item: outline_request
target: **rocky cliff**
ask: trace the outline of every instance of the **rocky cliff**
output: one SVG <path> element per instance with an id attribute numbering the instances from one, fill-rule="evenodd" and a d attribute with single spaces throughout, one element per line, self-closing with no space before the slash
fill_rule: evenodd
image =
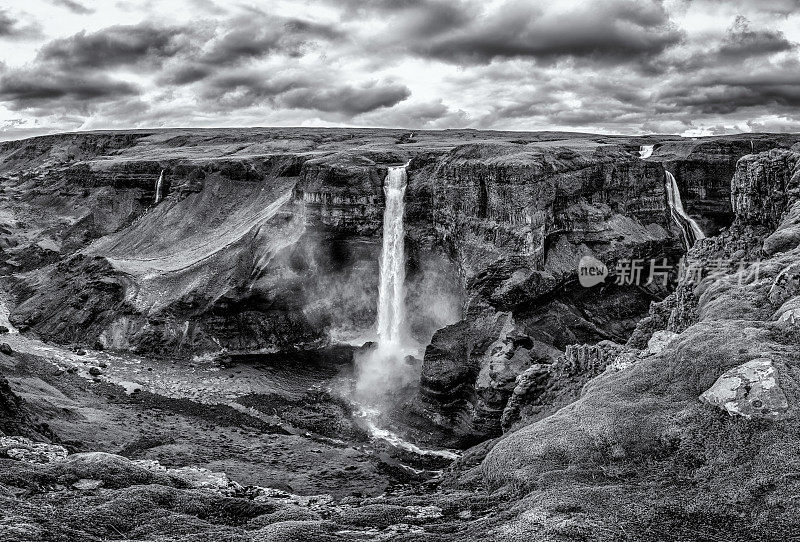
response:
<path id="1" fill-rule="evenodd" d="M 677 259 L 683 250 L 666 206 L 663 168 L 692 162 L 716 179 L 727 171 L 717 170 L 751 145 L 737 138 L 678 142 L 669 137 L 658 143 L 652 160 L 639 160 L 637 149 L 646 139 L 466 131 L 420 132 L 410 144 L 399 130 L 180 130 L 70 134 L 0 144 L 4 236 L 0 248 L 3 283 L 15 293 L 10 321 L 24 331 L 52 341 L 171 357 L 316 347 L 331 341 L 367 339 L 374 321 L 383 206 L 382 184 L 388 166 L 408 163 L 406 235 L 410 325 L 417 340 L 429 346 L 422 363 L 420 396 L 404 409 L 404 416 L 424 430 L 418 436 L 464 444 L 500 433 L 502 414 L 514 392 L 516 377 L 534 365 L 556 362 L 569 345 L 611 340 L 624 344 L 651 302 L 667 295 L 665 288 L 607 284 L 601 288 L 581 288 L 576 281 L 577 262 L 589 255 L 613 270 L 617 262 L 633 259 Z M 728 206 L 726 193 L 715 179 L 702 196 L 720 206 Z M 750 146 L 785 147 L 791 138 L 763 136 Z M 162 200 L 155 202 L 156 182 L 163 171 Z"/>
<path id="2" fill-rule="evenodd" d="M 556 525 L 568 517 L 552 503 L 581 499 L 580 522 L 600 531 L 647 532 L 655 539 L 730 538 L 781 539 L 785 533 L 800 532 L 794 501 L 798 491 L 794 450 L 800 441 L 797 425 L 800 356 L 798 261 L 800 257 L 798 169 L 800 156 L 792 151 L 774 150 L 740 158 L 731 181 L 732 204 L 735 214 L 732 230 L 698 243 L 689 254 L 688 264 L 700 272 L 684 274 L 677 291 L 656 306 L 637 333 L 647 327 L 649 340 L 613 350 L 612 360 L 600 375 L 590 379 L 571 405 L 509 434 L 492 447 L 479 470 L 494 487 L 506 487 L 525 495 L 519 507 L 524 510 L 511 530 L 527 532 L 535 522 Z M 542 384 L 527 388 L 541 394 Z M 594 495 L 587 507 L 586 494 Z"/>
<path id="3" fill-rule="evenodd" d="M 705 138 L 690 140 L 671 140 L 656 144 L 651 160 L 662 162 L 665 168 L 674 174 L 678 183 L 685 206 L 689 213 L 697 218 L 705 232 L 710 235 L 715 235 L 723 228 L 729 227 L 735 215 L 731 202 L 731 179 L 736 171 L 738 160 L 744 156 L 781 148 L 788 149 L 797 141 L 793 135 L 752 134 L 743 134 L 722 138 Z"/>

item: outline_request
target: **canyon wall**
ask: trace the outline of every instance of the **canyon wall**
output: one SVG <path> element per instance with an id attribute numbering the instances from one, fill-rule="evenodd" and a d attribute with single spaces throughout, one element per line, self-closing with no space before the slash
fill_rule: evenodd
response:
<path id="1" fill-rule="evenodd" d="M 497 441 L 483 447 L 485 457 L 474 471 L 467 462 L 459 469 L 460 483 L 474 483 L 475 470 L 490 487 L 527 495 L 519 507 L 525 511 L 511 528 L 517 533 L 535 529 L 541 516 L 551 521 L 566 521 L 568 516 L 551 504 L 592 496 L 593 505 L 580 507 L 582 520 L 597 530 L 623 516 L 627 532 L 650 528 L 656 519 L 677 517 L 668 536 L 691 539 L 699 533 L 722 533 L 735 529 L 751 538 L 780 537 L 798 530 L 795 499 L 800 487 L 793 473 L 798 466 L 791 451 L 800 443 L 797 421 L 800 382 L 800 157 L 797 147 L 741 157 L 730 182 L 734 219 L 731 229 L 697 243 L 688 255 L 688 264 L 704 270 L 701 275 L 685 275 L 672 295 L 655 306 L 647 323 L 649 340 L 611 350 L 605 345 L 597 345 L 609 355 L 593 378 L 587 379 L 569 407 L 525 420 Z M 520 384 L 515 401 L 535 413 L 535 398 L 545 388 L 538 373 L 530 372 Z M 676 483 L 655 482 L 666 475 Z M 595 363 L 605 356 L 593 355 Z"/>
<path id="2" fill-rule="evenodd" d="M 637 143 L 608 136 L 559 139 L 557 134 L 528 135 L 466 131 L 420 132 L 410 144 L 396 130 L 253 129 L 70 134 L 0 144 L 0 174 L 3 178 L 0 265 L 2 283 L 14 293 L 11 319 L 16 327 L 51 341 L 183 359 L 196 355 L 312 348 L 334 341 L 365 342 L 374 324 L 383 205 L 382 184 L 389 166 L 409 163 L 406 208 L 408 301 L 414 335 L 424 347 L 419 395 L 403 407 L 402 415 L 418 428 L 418 438 L 463 445 L 500 434 L 503 414 L 522 374 L 536 366 L 556 365 L 571 344 L 625 343 L 651 305 L 669 293 L 655 285 L 607 285 L 600 289 L 577 285 L 577 262 L 588 255 L 614 270 L 615 263 L 635 258 L 677 260 L 684 249 L 666 208 L 663 167 L 675 170 L 690 211 L 700 209 L 708 223 L 727 226 L 733 209 L 721 180 L 743 152 L 788 145 L 786 137 L 764 136 L 751 143 L 740 138 L 657 142 L 653 159 L 640 160 Z M 753 179 L 734 189 L 736 206 L 747 207 L 761 185 Z M 164 170 L 164 198 L 155 205 L 155 184 Z M 785 163 L 776 149 L 776 166 L 752 166 L 765 174 Z M 752 210 L 778 221 L 778 210 Z"/>

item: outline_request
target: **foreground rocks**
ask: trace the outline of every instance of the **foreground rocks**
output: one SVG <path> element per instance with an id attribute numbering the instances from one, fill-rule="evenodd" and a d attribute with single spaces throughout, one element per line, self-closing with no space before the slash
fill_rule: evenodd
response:
<path id="1" fill-rule="evenodd" d="M 132 461 L 120 456 L 99 452 L 68 455 L 44 462 L 23 458 L 16 460 L 0 459 L 0 500 L 5 515 L 0 524 L 0 536 L 9 541 L 68 541 L 75 542 L 122 537 L 139 540 L 163 540 L 166 535 L 175 540 L 217 539 L 249 542 L 267 540 L 387 540 L 412 534 L 421 536 L 467 530 L 469 521 L 485 515 L 493 502 L 482 496 L 466 492 L 424 496 L 412 493 L 368 499 L 335 500 L 329 495 L 302 496 L 267 488 L 240 486 L 223 474 L 190 467 L 166 468 L 155 462 Z M 47 501 L 46 510 L 39 505 Z"/>

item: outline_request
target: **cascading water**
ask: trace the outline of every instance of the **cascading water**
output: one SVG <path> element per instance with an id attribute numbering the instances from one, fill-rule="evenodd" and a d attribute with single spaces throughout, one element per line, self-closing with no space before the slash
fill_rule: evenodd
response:
<path id="1" fill-rule="evenodd" d="M 13 334 L 18 332 L 10 322 L 9 319 L 10 314 L 5 303 L 1 292 L 0 295 L 0 325 L 6 328 L 9 333 Z"/>
<path id="2" fill-rule="evenodd" d="M 380 266 L 380 277 L 377 318 L 378 348 L 397 347 L 401 344 L 405 321 L 405 292 L 404 288 L 405 276 L 404 231 L 404 197 L 406 186 L 406 166 L 390 168 L 384 184 L 385 204 L 382 252 Z"/>
<path id="3" fill-rule="evenodd" d="M 160 202 L 162 198 L 162 189 L 164 174 L 164 170 L 161 170 L 160 175 L 156 183 L 155 195 L 154 200 L 154 205 Z"/>
<path id="4" fill-rule="evenodd" d="M 385 393 L 413 382 L 416 376 L 414 369 L 405 362 L 406 355 L 414 352 L 407 335 L 405 307 L 404 197 L 406 188 L 406 166 L 390 168 L 384 182 L 385 205 L 377 307 L 377 344 L 368 350 L 357 355 L 356 363 L 358 371 L 357 392 L 367 401 L 382 400 Z"/>
<path id="5" fill-rule="evenodd" d="M 366 427 L 374 438 L 387 442 L 393 446 L 420 455 L 430 455 L 453 459 L 458 457 L 458 453 L 448 450 L 430 450 L 422 449 L 390 431 L 379 427 L 377 421 L 383 408 L 391 403 L 386 401 L 392 392 L 419 381 L 419 369 L 408 362 L 408 355 L 416 352 L 416 347 L 407 335 L 405 305 L 404 200 L 407 181 L 406 166 L 390 167 L 384 183 L 385 203 L 377 314 L 377 345 L 356 354 L 355 359 L 357 370 L 356 395 L 357 414 L 364 419 Z"/>
<path id="6" fill-rule="evenodd" d="M 698 223 L 687 214 L 683 206 L 678 185 L 676 180 L 673 174 L 665 170 L 666 180 L 665 184 L 666 188 L 668 203 L 672 216 L 676 223 L 682 231 L 684 242 L 687 248 L 692 247 L 697 240 L 702 239 L 706 237 Z"/>
<path id="7" fill-rule="evenodd" d="M 645 159 L 649 158 L 653 155 L 654 145 L 643 145 L 642 147 L 641 145 L 639 152 L 640 158 Z"/>

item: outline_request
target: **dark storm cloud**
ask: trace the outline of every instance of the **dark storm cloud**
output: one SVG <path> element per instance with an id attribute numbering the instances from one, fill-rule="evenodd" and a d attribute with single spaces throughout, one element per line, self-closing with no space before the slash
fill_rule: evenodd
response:
<path id="1" fill-rule="evenodd" d="M 415 40 L 411 40 L 411 48 L 421 54 L 454 62 L 487 62 L 496 58 L 526 57 L 547 60 L 565 57 L 583 57 L 619 61 L 657 54 L 681 41 L 683 33 L 670 22 L 669 15 L 659 2 L 633 2 L 626 0 L 605 0 L 580 5 L 561 13 L 552 8 L 558 4 L 546 5 L 520 1 L 507 2 L 500 10 L 484 16 L 460 27 L 427 36 L 423 33 Z"/>
<path id="2" fill-rule="evenodd" d="M 796 45 L 790 42 L 782 32 L 770 30 L 751 30 L 749 21 L 746 17 L 739 15 L 734 24 L 727 34 L 719 49 L 719 55 L 737 58 L 774 53 L 792 50 Z"/>
<path id="3" fill-rule="evenodd" d="M 292 109 L 306 109 L 351 116 L 394 105 L 410 97 L 410 91 L 406 86 L 392 83 L 371 82 L 360 85 L 345 84 L 334 81 L 326 81 L 321 74 L 299 73 L 272 75 L 256 71 L 231 73 L 215 76 L 204 83 L 203 98 L 224 108 L 245 107 L 265 103 L 274 106 Z"/>
<path id="4" fill-rule="evenodd" d="M 261 18 L 236 19 L 232 21 L 231 27 L 222 31 L 210 50 L 201 59 L 204 63 L 224 65 L 248 59 L 264 57 L 272 53 L 279 53 L 294 56 L 300 56 L 305 45 L 316 40 L 336 41 L 343 35 L 331 26 L 313 23 L 297 19 L 283 19 L 266 16 Z"/>
<path id="5" fill-rule="evenodd" d="M 800 62 L 794 59 L 780 64 L 746 70 L 740 73 L 734 72 L 721 75 L 702 75 L 698 78 L 684 81 L 671 90 L 660 95 L 661 101 L 674 108 L 682 108 L 705 114 L 730 114 L 745 108 L 768 107 L 771 113 L 775 113 L 785 110 L 793 111 L 800 106 Z"/>
<path id="6" fill-rule="evenodd" d="M 149 23 L 142 23 L 137 25 L 122 25 L 112 26 L 93 33 L 81 32 L 70 37 L 52 41 L 44 46 L 40 51 L 37 58 L 40 62 L 49 62 L 64 67 L 83 69 L 88 68 L 103 68 L 130 65 L 145 61 L 151 63 L 155 63 L 176 55 L 188 46 L 184 38 L 187 31 L 180 28 L 157 27 Z"/>
<path id="7" fill-rule="evenodd" d="M 4 73 L 0 79 L 0 100 L 12 109 L 41 108 L 66 108 L 87 109 L 91 102 L 98 102 L 133 95 L 138 92 L 135 86 L 125 82 L 116 81 L 101 74 L 89 76 L 79 73 L 72 74 L 47 71 L 11 70 Z"/>
<path id="8" fill-rule="evenodd" d="M 341 113 L 348 115 L 355 115 L 386 107 L 390 107 L 408 98 L 411 94 L 409 89 L 403 85 L 370 83 L 362 86 L 353 86 L 349 85 L 320 88 L 293 89 L 285 93 L 281 98 L 280 103 L 288 108 L 311 109 L 319 111 Z"/>
<path id="9" fill-rule="evenodd" d="M 88 8 L 79 2 L 74 0 L 50 0 L 51 3 L 57 6 L 63 7 L 77 14 L 84 15 L 91 14 L 95 10 Z"/>

